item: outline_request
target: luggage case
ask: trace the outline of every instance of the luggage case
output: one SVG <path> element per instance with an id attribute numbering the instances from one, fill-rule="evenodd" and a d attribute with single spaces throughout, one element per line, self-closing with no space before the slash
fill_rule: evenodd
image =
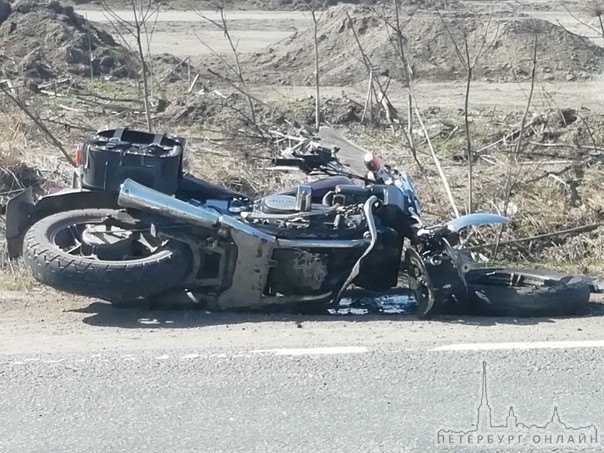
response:
<path id="1" fill-rule="evenodd" d="M 119 192 L 121 183 L 128 178 L 154 189 L 171 195 L 176 192 L 182 173 L 183 154 L 186 143 L 186 139 L 166 134 L 155 134 L 127 128 L 106 129 L 98 132 L 84 143 L 81 149 L 81 184 L 83 188 L 115 192 Z"/>

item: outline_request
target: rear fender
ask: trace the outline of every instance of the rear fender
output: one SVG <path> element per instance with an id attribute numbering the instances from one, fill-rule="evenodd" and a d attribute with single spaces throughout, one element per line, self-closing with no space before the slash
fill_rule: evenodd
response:
<path id="1" fill-rule="evenodd" d="M 6 239 L 9 258 L 14 259 L 21 255 L 24 235 L 31 226 L 43 218 L 56 213 L 71 210 L 90 208 L 100 208 L 119 209 L 116 199 L 117 195 L 106 192 L 77 189 L 64 189 L 58 192 L 41 197 L 36 203 L 31 187 L 23 192 L 9 200 L 6 206 Z"/>

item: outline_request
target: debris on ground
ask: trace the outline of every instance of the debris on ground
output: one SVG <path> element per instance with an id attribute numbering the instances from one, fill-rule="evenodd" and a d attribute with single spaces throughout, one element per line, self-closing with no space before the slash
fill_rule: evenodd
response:
<path id="1" fill-rule="evenodd" d="M 5 207 L 8 200 L 27 188 L 31 186 L 36 193 L 44 189 L 47 182 L 41 172 L 36 168 L 22 162 L 5 167 L 0 164 L 0 213 L 4 213 Z"/>

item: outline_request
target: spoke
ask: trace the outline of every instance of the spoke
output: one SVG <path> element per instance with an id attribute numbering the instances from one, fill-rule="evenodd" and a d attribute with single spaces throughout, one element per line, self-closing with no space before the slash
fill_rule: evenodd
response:
<path id="1" fill-rule="evenodd" d="M 72 225 L 68 227 L 68 230 L 73 239 L 76 244 L 80 244 L 79 238 L 76 231 L 74 231 L 74 230 L 76 226 L 74 225 Z"/>
<path id="2" fill-rule="evenodd" d="M 77 244 L 71 248 L 67 250 L 64 251 L 69 254 L 75 254 L 75 252 L 80 252 L 81 250 L 81 244 L 77 243 L 79 244 Z"/>

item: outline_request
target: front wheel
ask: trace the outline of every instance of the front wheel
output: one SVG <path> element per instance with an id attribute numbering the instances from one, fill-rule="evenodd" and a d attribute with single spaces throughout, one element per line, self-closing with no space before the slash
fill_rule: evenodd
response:
<path id="1" fill-rule="evenodd" d="M 160 293 L 177 286 L 185 279 L 188 271 L 188 260 L 184 252 L 148 235 L 149 225 L 143 225 L 120 211 L 108 209 L 83 209 L 57 213 L 41 220 L 32 226 L 25 235 L 23 255 L 25 263 L 37 281 L 61 291 L 83 296 L 107 300 L 118 304 L 145 298 Z M 118 227 L 107 222 L 106 218 L 114 218 L 121 214 Z"/>
<path id="2" fill-rule="evenodd" d="M 476 314 L 487 316 L 533 317 L 574 315 L 580 313 L 586 308 L 589 301 L 591 290 L 589 283 L 583 278 L 549 271 L 533 270 L 521 270 L 502 268 L 477 268 L 469 271 L 466 275 L 471 303 Z"/>
<path id="3" fill-rule="evenodd" d="M 455 258 L 450 255 L 433 255 L 439 259 L 432 259 L 420 255 L 417 250 L 410 248 L 405 250 L 404 265 L 407 275 L 409 288 L 414 292 L 418 307 L 418 318 L 427 319 L 435 315 L 463 315 L 469 312 L 467 286 L 456 265 Z"/>

